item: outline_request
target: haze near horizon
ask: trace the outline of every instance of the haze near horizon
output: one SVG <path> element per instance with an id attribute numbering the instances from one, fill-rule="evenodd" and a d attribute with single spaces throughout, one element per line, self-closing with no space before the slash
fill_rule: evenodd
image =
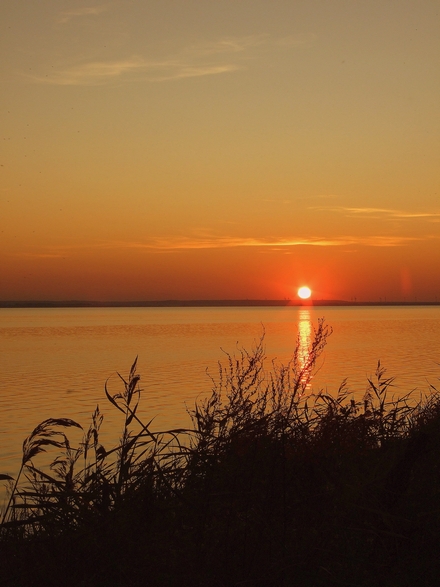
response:
<path id="1" fill-rule="evenodd" d="M 310 286 L 315 299 L 440 301 L 440 219 L 439 188 L 440 151 L 439 4 L 430 0 L 338 0 L 183 2 L 164 0 L 96 2 L 44 0 L 27 4 L 6 0 L 2 6 L 0 202 L 0 300 L 33 300 L 294 299 L 299 286 Z"/>

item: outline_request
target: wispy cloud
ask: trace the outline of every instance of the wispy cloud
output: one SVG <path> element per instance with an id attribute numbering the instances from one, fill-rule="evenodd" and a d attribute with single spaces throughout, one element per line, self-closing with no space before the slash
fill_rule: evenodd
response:
<path id="1" fill-rule="evenodd" d="M 315 237 L 285 238 L 281 239 L 275 238 L 229 237 L 210 237 L 203 236 L 199 237 L 164 237 L 132 242 L 125 241 L 117 242 L 109 242 L 101 246 L 110 248 L 133 249 L 168 250 L 213 249 L 245 247 L 262 248 L 283 248 L 303 246 L 322 247 L 340 247 L 357 245 L 379 247 L 386 247 L 403 246 L 420 239 L 412 237 L 390 236 L 369 236 L 365 237 L 345 236 L 331 238 Z"/>
<path id="2" fill-rule="evenodd" d="M 247 237 L 226 237 L 181 237 L 161 238 L 151 239 L 150 241 L 142 242 L 125 243 L 125 247 L 132 248 L 167 249 L 169 250 L 186 249 L 213 249 L 226 248 L 249 247 L 281 247 L 306 245 L 313 246 L 333 246 L 338 243 L 332 240 L 319 238 L 266 239 Z"/>
<path id="3" fill-rule="evenodd" d="M 55 85 L 102 85 L 114 81 L 140 79 L 146 79 L 153 82 L 184 78 L 197 77 L 221 74 L 236 71 L 239 67 L 233 64 L 211 65 L 196 64 L 192 65 L 175 60 L 153 61 L 147 61 L 137 55 L 123 60 L 107 61 L 99 61 L 86 63 L 61 70 L 51 70 L 50 74 L 43 76 L 33 76 L 34 80 L 43 83 Z"/>
<path id="4" fill-rule="evenodd" d="M 75 18 L 81 17 L 92 16 L 96 16 L 108 10 L 111 4 L 104 4 L 102 5 L 92 6 L 88 7 L 84 7 L 66 11 L 62 11 L 58 16 L 57 21 L 60 24 L 64 24 Z"/>
<path id="5" fill-rule="evenodd" d="M 128 73 L 137 71 L 147 68 L 147 64 L 143 60 L 135 56 L 128 59 L 109 62 L 93 62 L 75 66 L 62 71 L 55 71 L 43 80 L 49 83 L 60 85 L 80 85 L 99 84 L 109 79 L 120 77 Z M 154 69 L 154 63 L 149 66 Z"/>
<path id="6" fill-rule="evenodd" d="M 440 237 L 435 235 L 430 235 L 422 238 L 401 236 L 392 236 L 376 235 L 363 237 L 351 236 L 342 236 L 333 238 L 317 237 L 267 238 L 217 236 L 202 235 L 200 236 L 183 236 L 157 237 L 134 241 L 125 240 L 84 242 L 79 245 L 64 245 L 43 247 L 39 250 L 21 252 L 16 256 L 38 259 L 62 259 L 86 254 L 91 255 L 94 250 L 143 251 L 153 253 L 175 253 L 181 251 L 186 251 L 208 249 L 223 249 L 246 248 L 260 249 L 262 251 L 274 251 L 287 252 L 297 247 L 338 247 L 353 253 L 356 249 L 352 247 L 400 247 L 410 245 L 411 243 L 429 240 L 438 241 Z"/>
<path id="7" fill-rule="evenodd" d="M 186 53 L 191 53 L 199 55 L 209 55 L 227 53 L 243 53 L 257 47 L 266 45 L 270 43 L 270 36 L 267 34 L 260 34 L 258 35 L 251 35 L 240 37 L 229 37 L 206 43 L 197 43 L 190 46 L 185 49 Z"/>
<path id="8" fill-rule="evenodd" d="M 214 75 L 236 71 L 241 68 L 239 66 L 232 64 L 224 64 L 226 65 L 196 66 L 177 65 L 169 75 L 166 75 L 152 79 L 152 81 L 162 81 L 176 79 L 205 76 Z"/>
<path id="9" fill-rule="evenodd" d="M 311 209 L 334 212 L 343 214 L 352 217 L 356 216 L 361 217 L 365 217 L 377 219 L 424 219 L 432 221 L 440 221 L 440 212 L 416 212 L 403 210 L 368 207 L 346 207 L 340 206 L 336 207 L 322 206 L 315 206 L 310 208 Z"/>
<path id="10" fill-rule="evenodd" d="M 53 68 L 43 74 L 30 76 L 35 82 L 56 85 L 100 85 L 123 81 L 144 80 L 152 82 L 162 82 L 170 80 L 216 75 L 234 72 L 249 67 L 249 62 L 258 56 L 257 49 L 269 50 L 284 49 L 301 43 L 301 34 L 296 38 L 296 42 L 279 39 L 274 39 L 267 34 L 230 38 L 224 38 L 208 43 L 197 43 L 183 48 L 176 54 L 160 60 L 149 59 L 141 55 L 133 55 L 106 61 L 92 61 L 79 63 L 65 67 Z M 71 18 L 89 15 L 96 15 L 106 10 L 109 5 L 102 5 L 94 7 L 84 8 L 62 13 L 61 22 L 68 22 Z"/>
<path id="11" fill-rule="evenodd" d="M 292 34 L 281 38 L 273 37 L 267 33 L 262 33 L 238 37 L 228 37 L 207 43 L 198 43 L 191 46 L 187 49 L 194 52 L 207 54 L 228 52 L 229 53 L 242 53 L 259 47 L 274 48 L 286 48 L 297 47 L 301 45 L 309 45 L 316 41 L 317 37 L 314 33 L 302 33 Z"/>

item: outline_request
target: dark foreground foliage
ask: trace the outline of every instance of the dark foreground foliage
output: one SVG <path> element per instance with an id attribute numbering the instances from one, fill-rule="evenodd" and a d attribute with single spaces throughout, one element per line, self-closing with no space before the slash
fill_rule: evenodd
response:
<path id="1" fill-rule="evenodd" d="M 71 446 L 66 432 L 81 425 L 68 419 L 50 419 L 40 424 L 24 442 L 22 467 L 18 479 L 11 480 L 10 497 L 0 528 L 1 585 L 22 587 L 166 586 L 175 587 L 358 586 L 408 587 L 438 585 L 440 569 L 440 396 L 434 388 L 429 398 L 418 404 L 410 396 L 394 401 L 388 399 L 391 383 L 380 363 L 362 402 L 351 400 L 343 384 L 334 396 L 322 392 L 313 396 L 307 391 L 314 367 L 331 330 L 321 321 L 306 355 L 298 348 L 288 365 L 273 365 L 268 373 L 264 368 L 263 340 L 250 352 L 240 351 L 237 356 L 227 355 L 209 398 L 197 404 L 191 413 L 194 429 L 157 432 L 138 418 L 137 411 L 141 392 L 135 362 L 127 379 L 122 379 L 123 392 L 112 396 L 106 388 L 107 399 L 122 413 L 123 429 L 119 446 L 107 451 L 100 443 L 99 434 L 102 418 L 97 408 L 79 446 Z M 55 449 L 56 456 L 48 467 L 37 466 L 36 460 Z"/>

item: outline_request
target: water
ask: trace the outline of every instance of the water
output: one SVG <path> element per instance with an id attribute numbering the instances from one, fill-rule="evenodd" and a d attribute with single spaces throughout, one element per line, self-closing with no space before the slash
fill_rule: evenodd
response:
<path id="1" fill-rule="evenodd" d="M 138 371 L 142 377 L 143 393 L 140 414 L 145 420 L 155 416 L 153 428 L 157 430 L 186 426 L 191 423 L 185 406 L 191 408 L 197 398 L 209 393 L 212 385 L 206 371 L 216 377 L 218 360 L 225 356 L 221 349 L 233 353 L 239 345 L 249 349 L 264 331 L 267 356 L 286 362 L 294 350 L 298 336 L 302 345 L 306 345 L 319 318 L 323 317 L 334 330 L 319 364 L 320 368 L 312 383 L 313 391 L 324 388 L 333 393 L 347 377 L 349 389 L 360 398 L 367 388 L 367 377 L 374 373 L 379 359 L 389 375 L 397 377 L 394 393 L 399 396 L 415 388 L 429 394 L 429 383 L 437 385 L 440 374 L 440 307 L 268 307 L 250 308 L 126 308 L 0 309 L 0 473 L 16 474 L 20 462 L 22 441 L 39 422 L 50 417 L 71 417 L 87 427 L 92 413 L 98 403 L 105 416 L 102 439 L 109 446 L 118 439 L 122 416 L 108 404 L 103 390 L 107 378 L 110 393 L 121 391 L 121 383 L 116 374 L 127 375 L 134 358 L 138 355 Z"/>

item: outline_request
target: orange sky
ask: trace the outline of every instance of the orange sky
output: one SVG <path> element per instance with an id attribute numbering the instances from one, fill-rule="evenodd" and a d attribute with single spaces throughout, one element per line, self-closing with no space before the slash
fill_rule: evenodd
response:
<path id="1" fill-rule="evenodd" d="M 0 300 L 131 300 L 223 298 L 293 298 L 299 285 L 309 284 L 316 298 L 371 300 L 440 301 L 440 210 L 439 187 L 440 151 L 440 71 L 439 4 L 431 0 L 282 0 L 253 0 L 209 2 L 203 0 L 119 1 L 97 3 L 51 0 L 24 4 L 7 0 L 2 9 L 0 114 L 2 134 L 0 164 Z"/>

